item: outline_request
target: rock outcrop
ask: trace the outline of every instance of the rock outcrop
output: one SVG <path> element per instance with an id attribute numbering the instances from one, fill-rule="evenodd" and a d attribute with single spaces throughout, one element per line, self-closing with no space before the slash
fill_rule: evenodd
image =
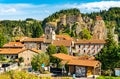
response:
<path id="1" fill-rule="evenodd" d="M 95 24 L 93 30 L 94 28 L 93 33 L 93 38 L 96 39 L 105 39 L 106 37 L 106 33 L 107 35 L 105 24 L 102 18 L 103 17 L 97 16 L 96 15 L 96 19 Z"/>
<path id="2" fill-rule="evenodd" d="M 81 14 L 77 15 L 65 16 L 67 15 L 60 16 L 59 20 L 55 21 L 57 22 L 52 22 L 46 23 L 45 33 L 48 31 L 46 31 L 47 29 L 46 28 L 51 27 L 56 31 L 58 32 L 56 33 L 61 33 L 65 31 L 66 29 L 66 28 L 70 30 L 74 30 L 75 34 L 78 36 L 79 36 L 81 31 L 85 28 L 87 28 L 91 33 L 93 37 L 93 39 L 105 39 L 106 37 L 106 31 L 105 24 L 101 17 L 99 16 L 97 16 L 95 21 L 92 21 L 94 20 L 90 18 L 85 16 L 83 17 L 82 18 Z M 74 26 L 76 27 L 73 27 Z"/>

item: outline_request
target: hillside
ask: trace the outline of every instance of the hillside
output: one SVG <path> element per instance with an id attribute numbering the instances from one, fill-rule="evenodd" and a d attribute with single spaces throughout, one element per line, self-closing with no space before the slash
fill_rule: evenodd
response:
<path id="1" fill-rule="evenodd" d="M 86 16 L 81 13 L 80 12 L 78 9 L 70 9 L 66 10 L 62 10 L 53 14 L 52 15 L 48 17 L 43 20 L 43 27 L 45 30 L 45 27 L 49 27 L 53 28 L 56 32 L 58 34 L 67 34 L 71 36 L 72 37 L 74 37 L 84 39 L 92 39 L 90 38 L 99 39 L 104 39 L 106 38 L 105 34 L 106 36 L 105 32 L 106 34 L 106 30 L 104 22 L 100 16 L 97 16 L 95 20 L 92 20 L 94 19 L 87 17 L 89 16 Z M 98 32 L 100 31 L 104 33 L 99 34 Z M 99 18 L 101 19 L 98 19 Z"/>
<path id="2" fill-rule="evenodd" d="M 18 20 L 20 21 L 14 20 L 4 20 L 0 21 L 0 34 L 2 34 L 7 40 L 8 41 L 14 41 L 16 37 L 26 36 L 31 37 L 38 37 L 42 35 L 43 33 L 43 29 L 45 30 L 46 27 L 51 27 L 55 30 L 57 34 L 66 34 L 71 36 L 72 37 L 84 39 L 92 39 L 90 38 L 97 39 L 105 39 L 106 37 L 106 28 L 114 27 L 115 25 L 115 34 L 116 32 L 119 36 L 120 39 L 120 8 L 114 7 L 116 8 L 111 8 L 107 11 L 94 12 L 89 14 L 85 14 L 81 13 L 80 12 L 79 10 L 75 8 L 73 9 L 61 10 L 58 12 L 53 13 L 53 14 L 48 17 L 47 17 L 42 21 L 37 20 L 29 18 L 28 18 L 25 20 Z"/>
<path id="3" fill-rule="evenodd" d="M 25 20 L 18 20 L 20 21 L 14 20 L 6 20 L 0 21 L 0 34 L 1 34 L 8 39 L 6 40 L 8 41 L 14 41 L 16 37 L 28 36 L 29 37 L 38 37 L 42 35 L 43 31 L 42 27 L 41 26 L 41 21 L 36 20 L 29 18 Z"/>
<path id="4" fill-rule="evenodd" d="M 120 39 L 120 32 L 119 34 L 120 30 L 120 8 L 116 7 L 112 7 L 114 8 L 110 8 L 108 11 L 104 10 L 99 12 L 94 12 L 90 14 L 86 14 L 84 15 L 91 17 L 89 18 L 95 19 L 95 16 L 101 16 L 105 22 L 105 23 L 107 27 L 114 26 L 115 26 L 115 34 L 116 32 L 119 36 Z"/>
<path id="5" fill-rule="evenodd" d="M 90 36 L 94 38 L 96 38 L 94 34 L 95 32 L 95 30 L 99 29 L 100 24 L 96 25 L 94 24 L 98 23 L 97 18 L 96 16 L 100 17 L 102 21 L 101 23 L 102 25 L 101 29 L 103 29 L 107 30 L 107 28 L 114 27 L 115 25 L 115 34 L 116 32 L 119 36 L 120 39 L 120 22 L 119 24 L 120 20 L 120 8 L 116 7 L 112 8 L 111 8 L 107 11 L 104 10 L 99 12 L 94 12 L 89 14 L 85 14 L 81 13 L 80 12 L 78 9 L 74 9 L 62 10 L 51 15 L 43 20 L 42 27 L 44 28 L 48 26 L 52 26 L 52 28 L 54 28 L 57 34 L 61 34 L 62 32 L 62 34 L 66 33 L 71 36 L 79 38 L 83 38 L 84 37 L 81 37 L 85 35 L 83 31 L 83 29 L 87 29 L 88 31 L 88 36 Z M 106 32 L 102 33 L 104 34 L 100 34 L 104 36 L 101 37 L 106 37 Z M 96 26 L 98 27 L 95 27 Z"/>

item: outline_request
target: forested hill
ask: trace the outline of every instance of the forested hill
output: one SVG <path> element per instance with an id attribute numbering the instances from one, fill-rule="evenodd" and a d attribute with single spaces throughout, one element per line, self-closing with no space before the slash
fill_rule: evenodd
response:
<path id="1" fill-rule="evenodd" d="M 6 20 L 0 21 L 0 34 L 3 35 L 6 39 L 7 37 L 7 41 L 14 41 L 16 37 L 26 36 L 33 37 L 39 37 L 41 34 L 42 36 L 43 30 L 41 25 L 41 21 L 36 20 L 29 18 L 25 20 L 18 20 L 20 21 L 14 20 Z"/>
<path id="2" fill-rule="evenodd" d="M 99 12 L 94 12 L 89 14 L 85 14 L 81 13 L 80 12 L 78 9 L 74 9 L 62 10 L 58 12 L 54 13 L 48 17 L 44 19 L 42 24 L 44 29 L 46 27 L 45 24 L 51 21 L 52 22 L 56 22 L 57 21 L 58 23 L 58 18 L 60 18 L 60 16 L 64 15 L 71 16 L 81 14 L 82 18 L 84 18 L 88 17 L 93 20 L 93 23 L 95 21 L 96 17 L 97 16 L 101 16 L 103 19 L 105 23 L 105 25 L 107 28 L 110 27 L 115 27 L 113 26 L 117 27 L 115 29 L 115 34 L 116 32 L 119 36 L 120 38 L 120 32 L 119 34 L 120 30 L 120 8 L 118 7 L 112 7 L 114 8 L 110 8 L 108 11 L 104 10 Z"/>
<path id="3" fill-rule="evenodd" d="M 56 12 L 49 16 L 44 19 L 42 25 L 44 29 L 44 27 L 45 23 L 54 21 L 54 23 L 57 19 L 61 18 L 59 17 L 64 15 L 69 16 L 76 15 L 80 14 L 80 13 L 79 9 L 74 8 L 72 9 L 61 10 L 58 12 Z"/>

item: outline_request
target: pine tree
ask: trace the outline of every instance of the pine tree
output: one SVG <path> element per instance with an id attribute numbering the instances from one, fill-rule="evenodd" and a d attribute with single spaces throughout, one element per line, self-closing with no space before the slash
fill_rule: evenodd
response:
<path id="1" fill-rule="evenodd" d="M 103 49 L 97 54 L 96 59 L 100 61 L 102 64 L 102 69 L 105 70 L 110 70 L 110 71 L 114 69 L 114 68 L 118 66 L 118 61 L 119 63 L 120 58 L 118 54 L 119 54 L 119 49 L 117 45 L 116 44 L 116 43 L 113 38 L 113 35 L 110 28 L 109 31 L 107 35 L 106 43 Z"/>

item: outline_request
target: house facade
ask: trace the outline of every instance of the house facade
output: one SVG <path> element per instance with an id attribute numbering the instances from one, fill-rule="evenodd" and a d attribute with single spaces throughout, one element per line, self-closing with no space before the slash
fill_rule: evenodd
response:
<path id="1" fill-rule="evenodd" d="M 97 54 L 99 51 L 100 53 L 100 51 L 104 46 L 105 42 L 106 44 L 105 40 L 96 40 L 98 39 L 94 40 L 93 39 L 89 40 L 79 40 L 77 39 L 74 43 L 74 48 L 73 46 L 72 51 L 74 54 L 83 55 L 88 55 L 92 56 Z"/>
<path id="2" fill-rule="evenodd" d="M 41 52 L 40 50 L 32 49 L 14 49 L 11 48 L 7 49 L 0 49 L 0 55 L 6 56 L 5 57 L 9 60 L 19 60 L 17 59 L 21 57 L 25 60 L 24 61 L 23 63 L 26 65 L 31 65 L 31 60 L 34 54 L 35 55 L 36 55 Z"/>
<path id="3" fill-rule="evenodd" d="M 52 44 L 56 46 L 57 48 L 61 46 L 62 45 L 67 47 L 69 54 L 73 55 L 72 54 L 72 48 L 73 44 L 72 46 L 73 39 L 69 36 L 65 35 L 56 35 L 54 31 L 53 32 L 51 28 L 49 32 L 50 33 L 46 32 L 47 34 L 44 35 L 39 38 L 29 38 L 22 41 L 22 43 L 26 44 L 25 45 L 25 48 L 30 48 L 28 49 L 34 48 L 39 50 L 43 50 L 41 51 L 46 52 L 46 50 L 50 44 Z"/>
<path id="4" fill-rule="evenodd" d="M 62 60 L 61 64 L 63 65 L 63 68 L 65 64 L 67 64 L 69 68 L 69 70 L 67 72 L 71 75 L 75 74 L 77 77 L 86 77 L 90 76 L 101 75 L 101 63 L 93 58 L 94 57 L 79 56 L 79 57 L 67 55 L 65 54 L 60 53 L 56 54 L 53 54 L 52 56 Z"/>

